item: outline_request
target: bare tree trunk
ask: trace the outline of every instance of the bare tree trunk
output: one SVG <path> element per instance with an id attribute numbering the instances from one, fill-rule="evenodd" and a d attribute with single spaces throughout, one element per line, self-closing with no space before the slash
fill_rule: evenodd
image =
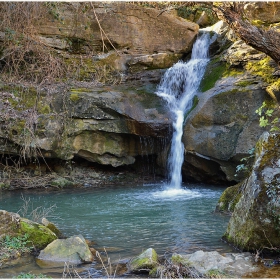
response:
<path id="1" fill-rule="evenodd" d="M 213 6 L 213 10 L 217 13 L 219 17 L 229 24 L 229 25 L 241 39 L 245 41 L 247 44 L 260 51 L 263 52 L 272 58 L 280 67 L 280 32 L 271 29 L 265 30 L 259 28 L 249 23 L 249 21 L 242 19 L 242 12 L 239 6 L 234 3 L 230 5 L 225 4 L 221 6 Z"/>

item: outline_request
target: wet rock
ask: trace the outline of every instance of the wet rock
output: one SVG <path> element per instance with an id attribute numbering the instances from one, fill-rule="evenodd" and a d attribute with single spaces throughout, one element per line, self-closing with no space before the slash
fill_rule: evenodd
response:
<path id="1" fill-rule="evenodd" d="M 234 33 L 226 23 L 222 21 L 218 21 L 218 22 L 211 26 L 202 29 L 202 31 L 210 32 L 211 36 L 210 47 L 209 46 L 210 55 L 213 55 L 218 54 L 222 52 L 231 46 L 235 40 L 236 41 L 238 39 Z"/>
<path id="2" fill-rule="evenodd" d="M 239 278 L 246 274 L 257 270 L 257 267 L 254 266 L 254 262 L 251 253 L 231 253 L 221 254 L 216 251 L 206 252 L 202 251 L 198 251 L 192 254 L 183 255 L 173 254 L 173 258 L 180 258 L 181 263 L 195 268 L 199 273 L 206 275 L 206 277 L 211 275 L 211 273 L 216 273 L 216 274 L 227 278 L 230 277 L 235 277 Z"/>
<path id="3" fill-rule="evenodd" d="M 73 236 L 69 238 L 65 239 L 58 239 L 48 245 L 45 249 L 41 251 L 38 257 L 38 262 L 37 262 L 40 266 L 55 265 L 62 265 L 63 266 L 65 262 L 69 262 L 71 264 L 75 264 L 88 263 L 93 261 L 93 256 L 83 236 L 79 235 L 77 236 Z"/>
<path id="4" fill-rule="evenodd" d="M 136 257 L 131 259 L 128 265 L 129 266 L 129 270 L 133 272 L 142 272 L 149 271 L 156 267 L 158 263 L 158 257 L 156 252 L 153 248 L 149 248 L 142 253 Z"/>
<path id="5" fill-rule="evenodd" d="M 235 42 L 223 53 L 223 55 L 222 59 L 231 65 L 238 66 L 245 65 L 248 61 L 259 60 L 260 60 L 266 57 L 266 54 L 260 52 L 250 46 L 247 45 L 244 41 L 240 40 L 239 40 Z"/>
<path id="6" fill-rule="evenodd" d="M 280 165 L 279 159 L 280 155 L 280 134 L 270 134 L 266 132 L 260 138 L 256 146 L 256 157 L 250 177 L 244 181 L 242 186 L 243 190 L 240 200 L 236 205 L 225 234 L 225 239 L 242 249 L 249 250 L 259 250 L 263 248 L 278 248 L 280 243 L 279 230 L 280 202 L 279 197 L 279 187 Z"/>

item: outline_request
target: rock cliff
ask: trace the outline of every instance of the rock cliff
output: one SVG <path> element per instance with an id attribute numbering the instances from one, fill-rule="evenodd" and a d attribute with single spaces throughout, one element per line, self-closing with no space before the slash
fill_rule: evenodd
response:
<path id="1" fill-rule="evenodd" d="M 185 159 L 183 170 L 185 178 L 211 182 L 237 182 L 245 178 L 241 175 L 236 173 L 236 166 L 240 164 L 240 160 L 249 155 L 249 150 L 253 149 L 264 128 L 259 127 L 259 116 L 256 111 L 264 101 L 274 102 L 269 94 L 269 86 L 279 80 L 273 74 L 277 69 L 277 65 L 264 54 L 255 50 L 239 40 L 233 41 L 226 31 L 224 26 L 218 23 L 219 30 L 216 34 L 217 38 L 213 45 L 215 54 L 211 59 L 201 84 L 201 91 L 198 95 L 199 102 L 197 106 L 188 116 L 185 124 L 183 140 L 185 147 Z"/>
<path id="2" fill-rule="evenodd" d="M 30 161 L 55 159 L 70 163 L 73 158 L 83 159 L 102 165 L 115 167 L 134 164 L 137 157 L 159 156 L 170 136 L 170 117 L 162 100 L 154 94 L 163 70 L 179 60 L 183 56 L 189 53 L 199 29 L 199 25 L 169 13 L 165 13 L 158 17 L 159 11 L 152 8 L 146 8 L 140 5 L 123 2 L 115 3 L 104 2 L 84 3 L 48 3 L 32 5 L 31 16 L 34 10 L 41 13 L 41 17 L 31 23 L 33 40 L 29 45 L 32 50 L 34 41 L 38 45 L 51 51 L 59 60 L 66 71 L 59 83 L 46 77 L 42 79 L 42 83 L 33 85 L 25 83 L 0 83 L 0 111 L 0 150 L 4 157 L 11 159 L 10 165 L 14 168 L 15 161 L 21 166 Z M 1 171 L 2 188 L 10 185 L 9 175 Z M 3 29 L 0 40 L 7 43 L 8 33 Z M 17 16 L 17 7 L 24 9 L 29 8 L 23 4 L 12 8 L 15 13 L 10 16 Z M 41 162 L 38 175 L 45 168 L 49 169 L 47 162 Z M 35 66 L 24 60 L 28 72 Z M 20 78 L 24 77 L 26 70 L 19 70 Z M 3 49 L 3 57 L 8 57 L 8 49 Z M 7 2 L 1 9 L 11 8 Z M 37 73 L 33 77 L 37 81 Z M 27 52 L 28 57 L 33 53 Z M 51 67 L 57 67 L 54 63 Z"/>
<path id="3" fill-rule="evenodd" d="M 279 134 L 270 134 L 266 132 L 261 137 L 256 146 L 256 159 L 251 173 L 248 179 L 243 182 L 241 196 L 239 201 L 236 205 L 225 235 L 225 239 L 233 243 L 238 247 L 245 250 L 266 249 L 275 250 L 279 249 L 280 239 L 279 228 L 280 224 L 279 219 L 280 215 L 279 198 L 279 176 L 280 168 L 279 157 L 280 139 Z"/>

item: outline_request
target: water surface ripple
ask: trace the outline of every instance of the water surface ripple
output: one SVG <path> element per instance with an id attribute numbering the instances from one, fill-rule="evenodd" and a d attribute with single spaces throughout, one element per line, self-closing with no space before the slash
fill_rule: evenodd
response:
<path id="1" fill-rule="evenodd" d="M 81 234 L 87 239 L 95 241 L 98 248 L 107 247 L 110 252 L 111 258 L 116 259 L 129 257 L 142 252 L 145 248 L 153 247 L 160 254 L 167 252 L 190 253 L 200 249 L 209 250 L 230 251 L 229 247 L 220 240 L 226 228 L 228 217 L 213 213 L 214 209 L 223 189 L 215 186 L 203 185 L 188 185 L 176 190 L 168 189 L 159 184 L 133 186 L 111 187 L 87 190 L 65 190 L 53 192 L 35 192 L 27 191 L 8 193 L 0 193 L 0 209 L 17 212 L 23 204 L 21 197 L 30 198 L 30 210 L 40 206 L 47 208 L 55 204 L 57 207 L 50 220 L 56 224 L 66 236 Z"/>

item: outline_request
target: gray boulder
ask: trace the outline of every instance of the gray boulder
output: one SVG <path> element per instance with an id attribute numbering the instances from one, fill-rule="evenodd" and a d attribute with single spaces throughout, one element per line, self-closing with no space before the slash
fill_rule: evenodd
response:
<path id="1" fill-rule="evenodd" d="M 243 189 L 241 197 L 239 201 L 236 205 L 225 234 L 225 239 L 242 249 L 249 250 L 259 250 L 263 248 L 279 248 L 280 241 L 279 230 L 280 204 L 279 192 L 280 162 L 280 134 L 274 134 L 264 133 L 256 145 L 256 157 L 251 174 L 243 183 Z"/>
<path id="2" fill-rule="evenodd" d="M 257 270 L 257 267 L 254 266 L 254 261 L 250 253 L 227 253 L 222 255 L 216 251 L 207 252 L 201 251 L 197 251 L 196 253 L 183 255 L 173 254 L 172 259 L 180 260 L 181 263 L 195 268 L 199 272 L 211 278 L 211 274 L 215 273 L 221 275 L 228 278 L 231 277 L 241 277 L 246 274 Z"/>
<path id="3" fill-rule="evenodd" d="M 244 76 L 239 75 L 223 78 L 216 82 L 215 86 L 211 89 L 198 95 L 199 101 L 198 105 L 189 115 L 186 121 L 184 129 L 183 141 L 185 148 L 185 156 L 183 168 L 183 174 L 186 178 L 190 177 L 199 181 L 218 182 L 237 181 L 241 179 L 235 176 L 236 170 L 236 166 L 240 163 L 240 159 L 248 155 L 248 151 L 253 148 L 263 130 L 259 126 L 259 117 L 255 112 L 262 104 L 265 99 L 266 93 L 262 88 L 262 82 L 249 83 L 245 87 L 240 85 L 240 81 L 247 79 Z"/>
<path id="4" fill-rule="evenodd" d="M 78 235 L 65 239 L 58 239 L 48 245 L 45 249 L 41 251 L 38 257 L 38 264 L 42 266 L 48 264 L 48 263 L 61 264 L 63 265 L 66 262 L 72 264 L 89 263 L 93 261 L 93 256 L 85 240 L 82 235 Z"/>

